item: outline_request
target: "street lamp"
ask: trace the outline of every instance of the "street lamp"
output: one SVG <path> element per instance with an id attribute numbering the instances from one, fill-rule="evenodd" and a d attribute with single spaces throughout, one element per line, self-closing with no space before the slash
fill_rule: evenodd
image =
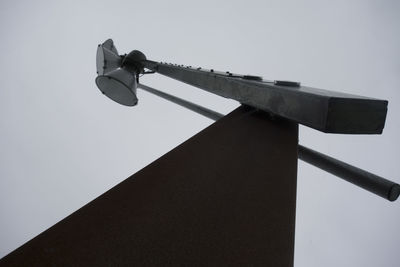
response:
<path id="1" fill-rule="evenodd" d="M 146 91 L 180 105 L 214 120 L 221 119 L 223 115 L 198 105 L 139 83 L 139 75 L 156 72 L 219 95 L 236 100 L 243 104 L 266 111 L 274 116 L 297 122 L 323 132 L 349 134 L 380 134 L 383 130 L 385 122 L 388 101 L 352 95 L 314 88 L 301 86 L 299 82 L 283 81 L 269 81 L 257 76 L 234 74 L 230 72 L 221 72 L 188 66 L 159 62 L 148 60 L 142 52 L 134 50 L 127 55 L 119 56 L 112 40 L 108 40 L 98 46 L 96 62 L 98 76 L 96 80 L 97 86 L 106 96 L 120 104 L 128 106 L 135 106 L 138 102 L 136 91 L 138 87 Z M 298 158 L 382 197 L 390 201 L 395 201 L 400 194 L 400 185 L 384 178 L 361 169 L 298 144 Z M 151 70 L 147 73 L 145 69 Z"/>
<path id="2" fill-rule="evenodd" d="M 96 60 L 97 72 L 98 76 L 96 79 L 96 84 L 103 94 L 120 104 L 128 106 L 135 106 L 138 101 L 136 94 L 138 83 L 138 75 L 142 73 L 144 68 L 140 63 L 141 61 L 146 60 L 144 54 L 136 50 L 132 51 L 129 55 L 119 56 L 117 50 L 114 45 L 112 40 L 110 39 L 98 46 Z"/>

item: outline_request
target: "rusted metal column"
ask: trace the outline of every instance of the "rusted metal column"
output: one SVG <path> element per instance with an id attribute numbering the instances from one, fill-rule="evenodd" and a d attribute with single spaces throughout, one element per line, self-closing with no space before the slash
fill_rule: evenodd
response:
<path id="1" fill-rule="evenodd" d="M 294 252 L 298 124 L 287 121 L 270 121 L 265 113 L 242 106 L 174 149 L 13 252 L 0 261 L 0 266 L 202 266 L 292 266 Z"/>

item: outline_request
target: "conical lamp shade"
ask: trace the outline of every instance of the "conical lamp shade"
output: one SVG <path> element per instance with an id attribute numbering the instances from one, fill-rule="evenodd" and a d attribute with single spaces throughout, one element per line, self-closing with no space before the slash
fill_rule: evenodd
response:
<path id="1" fill-rule="evenodd" d="M 96 79 L 96 83 L 101 92 L 111 99 L 120 104 L 128 106 L 133 106 L 137 104 L 138 100 L 136 94 L 137 85 L 136 74 L 128 71 L 123 68 L 118 68 L 114 70 L 104 74 L 105 75 L 99 75 Z"/>
<path id="2" fill-rule="evenodd" d="M 106 73 L 114 70 L 121 66 L 121 61 L 122 63 L 121 57 L 113 51 L 106 48 L 103 45 L 99 45 L 97 50 L 96 59 L 96 66 L 98 75 L 102 75 Z"/>
<path id="3" fill-rule="evenodd" d="M 105 48 L 113 52 L 118 55 L 118 52 L 114 44 L 112 39 L 108 39 L 101 45 Z"/>

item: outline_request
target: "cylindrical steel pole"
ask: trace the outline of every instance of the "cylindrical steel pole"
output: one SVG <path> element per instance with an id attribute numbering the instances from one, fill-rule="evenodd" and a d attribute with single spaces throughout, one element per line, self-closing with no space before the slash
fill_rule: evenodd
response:
<path id="1" fill-rule="evenodd" d="M 400 186 L 397 184 L 384 178 L 371 173 L 346 163 L 303 146 L 299 145 L 298 148 L 298 155 L 299 159 L 324 170 L 347 181 L 365 189 L 390 201 L 395 201 L 398 197 L 400 193 Z"/>
<path id="2" fill-rule="evenodd" d="M 158 96 L 188 109 L 204 116 L 209 118 L 213 120 L 217 120 L 223 117 L 224 115 L 214 111 L 201 106 L 188 101 L 177 97 L 166 93 L 145 85 L 139 83 L 138 87 L 143 90 Z"/>

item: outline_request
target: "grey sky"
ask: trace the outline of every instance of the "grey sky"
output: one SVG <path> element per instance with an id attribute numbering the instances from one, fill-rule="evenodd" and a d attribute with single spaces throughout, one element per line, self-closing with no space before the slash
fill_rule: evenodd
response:
<path id="1" fill-rule="evenodd" d="M 297 80 L 306 85 L 389 100 L 389 111 L 383 136 L 356 136 L 324 134 L 305 127 L 300 127 L 300 143 L 400 183 L 399 171 L 400 131 L 400 58 L 399 47 L 400 5 L 397 1 L 137 1 L 13 1 L 0 2 L 1 62 L 0 67 L 0 258 L 13 250 L 212 123 L 212 121 L 139 90 L 139 106 L 131 108 L 118 105 L 102 95 L 94 84 L 96 45 L 111 37 L 122 54 L 138 48 L 150 59 L 263 76 L 267 78 Z M 309 165 L 299 162 L 295 266 L 399 266 L 397 256 L 400 245 L 400 202 L 390 203 Z M 158 75 L 147 75 L 141 82 L 224 113 L 234 109 L 238 104 Z"/>

